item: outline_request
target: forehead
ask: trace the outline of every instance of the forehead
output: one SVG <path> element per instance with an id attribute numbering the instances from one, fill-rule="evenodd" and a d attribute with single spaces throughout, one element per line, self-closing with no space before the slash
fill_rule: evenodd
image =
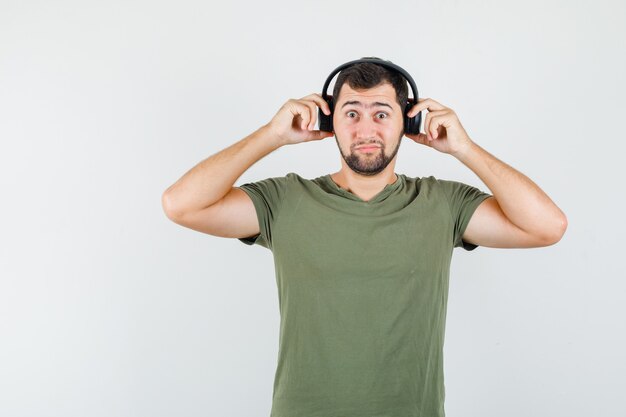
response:
<path id="1" fill-rule="evenodd" d="M 376 102 L 383 102 L 399 109 L 399 105 L 396 100 L 396 91 L 390 83 L 384 83 L 372 88 L 365 90 L 357 90 L 353 89 L 345 82 L 340 89 L 339 101 L 335 104 L 339 106 L 348 101 L 358 101 L 366 105 Z"/>

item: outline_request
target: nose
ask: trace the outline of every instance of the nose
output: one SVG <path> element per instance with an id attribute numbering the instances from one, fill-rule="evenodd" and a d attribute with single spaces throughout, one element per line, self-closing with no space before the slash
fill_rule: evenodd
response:
<path id="1" fill-rule="evenodd" d="M 355 126 L 356 136 L 360 139 L 367 139 L 376 137 L 376 133 L 377 127 L 375 121 L 370 118 L 366 117 L 362 117 L 357 122 Z"/>

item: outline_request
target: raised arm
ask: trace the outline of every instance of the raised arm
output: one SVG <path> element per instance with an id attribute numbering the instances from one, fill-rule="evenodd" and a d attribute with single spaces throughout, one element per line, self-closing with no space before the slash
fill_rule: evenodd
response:
<path id="1" fill-rule="evenodd" d="M 463 236 L 466 241 L 483 246 L 501 248 L 526 248 L 550 246 L 558 242 L 562 237 L 567 227 L 567 220 L 565 215 L 543 190 L 529 178 L 494 156 L 475 143 L 471 143 L 465 150 L 455 155 L 462 162 L 479 176 L 495 195 L 481 203 L 472 216 Z"/>
<path id="2" fill-rule="evenodd" d="M 281 146 L 279 142 L 268 126 L 264 126 L 232 145 L 198 163 L 165 191 L 162 196 L 162 206 L 168 218 L 178 224 L 208 234 L 225 237 L 248 237 L 260 232 L 254 206 L 249 196 L 233 184 L 247 169 L 259 160 Z"/>
<path id="3" fill-rule="evenodd" d="M 189 228 L 216 236 L 240 238 L 252 236 L 259 233 L 259 226 L 253 202 L 243 190 L 233 186 L 235 182 L 249 167 L 276 149 L 284 145 L 322 139 L 332 135 L 332 133 L 314 129 L 318 105 L 328 114 L 330 111 L 326 102 L 317 94 L 312 94 L 299 100 L 288 100 L 281 108 L 270 122 L 243 139 L 197 164 L 172 185 L 166 189 L 162 196 L 162 205 L 167 217 L 176 223 Z"/>
<path id="4" fill-rule="evenodd" d="M 496 158 L 471 140 L 452 109 L 448 108 L 429 98 L 420 100 L 409 112 L 409 117 L 424 109 L 429 109 L 424 125 L 425 133 L 406 136 L 418 143 L 431 147 L 441 152 L 451 154 L 477 174 L 493 193 L 493 198 L 488 198 L 479 205 L 469 222 L 463 235 L 463 240 L 482 246 L 501 248 L 524 248 L 548 246 L 560 241 L 567 227 L 567 217 L 540 187 L 523 174 Z"/>

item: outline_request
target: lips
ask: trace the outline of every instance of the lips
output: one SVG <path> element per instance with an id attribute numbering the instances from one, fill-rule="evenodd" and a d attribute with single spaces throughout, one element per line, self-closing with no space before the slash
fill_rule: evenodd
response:
<path id="1" fill-rule="evenodd" d="M 364 145 L 366 146 L 362 146 L 355 148 L 358 150 L 366 151 L 370 151 L 381 148 L 379 147 L 381 146 L 371 145 Z"/>

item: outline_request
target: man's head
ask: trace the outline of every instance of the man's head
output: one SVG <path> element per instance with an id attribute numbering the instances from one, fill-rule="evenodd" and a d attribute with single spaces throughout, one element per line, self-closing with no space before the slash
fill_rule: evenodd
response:
<path id="1" fill-rule="evenodd" d="M 340 91 L 343 85 L 347 84 L 352 88 L 358 90 L 365 90 L 377 86 L 383 82 L 387 82 L 393 86 L 396 95 L 395 99 L 404 113 L 408 97 L 408 89 L 407 82 L 403 76 L 399 73 L 383 66 L 368 62 L 366 63 L 361 63 L 350 66 L 340 72 L 333 88 L 333 96 L 335 104 L 340 96 Z M 360 59 L 375 59 L 386 62 L 378 57 L 364 57 Z"/>
<path id="2" fill-rule="evenodd" d="M 340 72 L 333 90 L 334 109 L 333 114 L 333 126 L 338 147 L 345 162 L 354 172 L 368 176 L 375 175 L 384 170 L 395 157 L 399 148 L 404 132 L 404 115 L 408 94 L 407 82 L 400 74 L 373 63 L 361 63 L 349 67 Z M 372 150 L 360 150 L 356 148 L 365 144 L 371 144 L 379 147 Z"/>

